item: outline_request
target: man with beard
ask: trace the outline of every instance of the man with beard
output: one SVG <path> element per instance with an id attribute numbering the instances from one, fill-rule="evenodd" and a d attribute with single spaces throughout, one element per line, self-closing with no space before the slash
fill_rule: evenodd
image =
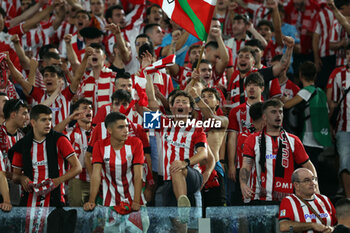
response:
<path id="1" fill-rule="evenodd" d="M 229 81 L 227 90 L 229 94 L 229 101 L 231 101 L 231 107 L 234 107 L 245 102 L 246 100 L 246 96 L 243 83 L 245 78 L 252 72 L 259 72 L 263 77 L 265 82 L 265 86 L 263 94 L 263 97 L 265 100 L 272 96 L 280 94 L 278 79 L 274 80 L 273 81 L 274 77 L 278 77 L 280 73 L 284 71 L 288 67 L 293 50 L 294 44 L 294 39 L 290 37 L 283 37 L 283 41 L 287 48 L 280 61 L 280 62 L 270 67 L 263 69 L 254 69 L 254 63 L 255 51 L 248 47 L 244 47 L 238 51 L 237 69 L 232 75 Z M 272 80 L 271 86 L 270 84 L 269 80 Z"/>
<path id="2" fill-rule="evenodd" d="M 308 169 L 313 173 L 314 177 L 317 177 L 317 173 L 304 148 L 300 140 L 297 136 L 288 133 L 282 128 L 283 114 L 283 103 L 277 99 L 270 99 L 264 103 L 262 108 L 263 112 L 263 118 L 266 123 L 266 127 L 260 132 L 255 133 L 249 136 L 246 140 L 243 151 L 243 163 L 240 172 L 240 182 L 242 194 L 245 202 L 256 204 L 277 204 L 285 197 L 293 193 L 291 177 L 296 164 Z M 250 188 L 247 183 L 252 172 L 253 177 Z"/>
<path id="3" fill-rule="evenodd" d="M 61 122 L 56 125 L 54 129 L 58 132 L 63 132 L 67 136 L 73 147 L 80 163 L 82 167 L 82 172 L 78 175 L 70 180 L 68 184 L 69 187 L 68 198 L 70 206 L 83 206 L 84 203 L 88 201 L 90 188 L 90 178 L 87 171 L 85 167 L 85 154 L 88 147 L 88 143 L 90 139 L 91 134 L 94 128 L 92 125 L 92 102 L 86 99 L 82 98 L 72 105 L 72 114 Z M 65 128 L 73 120 L 77 120 L 76 124 L 72 127 Z"/>

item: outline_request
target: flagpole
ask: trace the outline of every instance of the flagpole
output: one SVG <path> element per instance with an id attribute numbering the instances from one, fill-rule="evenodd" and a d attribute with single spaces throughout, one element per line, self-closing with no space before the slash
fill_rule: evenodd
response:
<path id="1" fill-rule="evenodd" d="M 199 66 L 201 62 L 204 51 L 205 46 L 205 42 L 204 42 L 202 47 L 201 50 L 199 58 L 197 64 L 196 69 L 198 73 L 199 71 Z"/>
<path id="2" fill-rule="evenodd" d="M 196 66 L 196 70 L 199 75 L 199 66 L 201 62 L 204 51 L 205 46 L 205 42 L 203 41 L 204 42 L 200 52 L 200 55 Z M 194 80 L 192 83 L 192 88 L 198 81 L 198 80 Z"/>

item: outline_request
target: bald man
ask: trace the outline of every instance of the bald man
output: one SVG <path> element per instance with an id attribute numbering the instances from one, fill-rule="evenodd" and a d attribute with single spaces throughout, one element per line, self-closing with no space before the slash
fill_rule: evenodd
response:
<path id="1" fill-rule="evenodd" d="M 333 226 L 336 222 L 335 209 L 329 198 L 323 195 L 316 193 L 316 189 L 317 179 L 311 171 L 306 168 L 299 168 L 292 173 L 292 182 L 295 193 L 282 199 L 280 206 L 279 217 L 280 231 L 284 232 L 292 230 L 294 232 L 333 232 Z"/>

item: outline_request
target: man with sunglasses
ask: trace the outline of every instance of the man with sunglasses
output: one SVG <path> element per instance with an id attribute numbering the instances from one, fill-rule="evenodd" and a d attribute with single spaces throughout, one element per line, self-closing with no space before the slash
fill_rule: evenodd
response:
<path id="1" fill-rule="evenodd" d="M 294 232 L 332 232 L 333 228 L 330 226 L 334 226 L 336 222 L 335 209 L 329 198 L 323 195 L 316 193 L 317 179 L 311 171 L 305 168 L 300 168 L 294 171 L 291 178 L 295 192 L 291 195 L 282 199 L 279 212 L 279 217 L 280 231 L 284 232 L 292 230 Z"/>

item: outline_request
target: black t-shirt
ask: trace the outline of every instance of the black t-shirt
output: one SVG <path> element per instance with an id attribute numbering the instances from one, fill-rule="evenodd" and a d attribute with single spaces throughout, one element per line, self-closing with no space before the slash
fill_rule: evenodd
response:
<path id="1" fill-rule="evenodd" d="M 262 94 L 262 95 L 264 99 L 265 100 L 269 99 L 269 82 L 275 78 L 273 75 L 273 70 L 272 65 L 271 67 L 260 69 L 256 72 L 258 72 L 263 76 L 264 80 L 264 90 Z"/>
<path id="2" fill-rule="evenodd" d="M 350 233 L 350 228 L 347 227 L 343 225 L 337 225 L 333 232 L 334 233 Z"/>
<path id="3" fill-rule="evenodd" d="M 117 67 L 112 64 L 111 64 L 109 68 L 113 71 L 117 73 L 117 74 L 121 74 L 125 72 L 125 69 L 123 68 L 121 69 Z"/>

